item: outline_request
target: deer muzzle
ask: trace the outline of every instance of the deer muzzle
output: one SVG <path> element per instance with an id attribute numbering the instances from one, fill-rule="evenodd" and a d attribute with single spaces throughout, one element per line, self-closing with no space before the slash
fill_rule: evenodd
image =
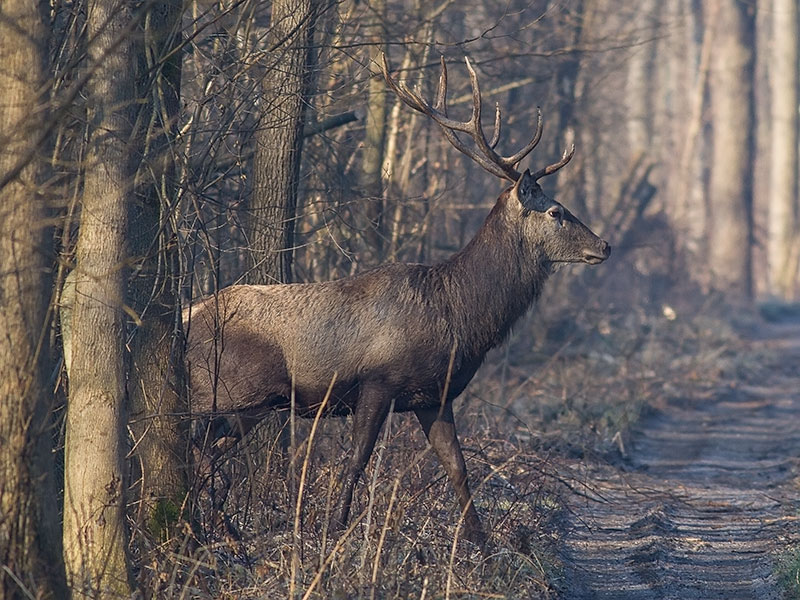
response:
<path id="1" fill-rule="evenodd" d="M 601 263 L 609 257 L 611 253 L 611 246 L 605 241 L 601 241 L 601 244 L 596 248 L 585 248 L 582 250 L 582 254 L 584 262 L 594 265 Z"/>

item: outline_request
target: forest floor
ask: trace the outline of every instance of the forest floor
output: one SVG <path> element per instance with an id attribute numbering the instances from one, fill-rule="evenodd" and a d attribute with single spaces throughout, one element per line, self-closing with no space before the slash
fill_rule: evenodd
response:
<path id="1" fill-rule="evenodd" d="M 608 461 L 579 459 L 567 464 L 564 475 L 574 484 L 567 498 L 561 530 L 563 575 L 561 589 L 566 599 L 692 599 L 759 600 L 800 597 L 800 584 L 796 580 L 800 553 L 800 322 L 764 325 L 745 337 L 745 351 L 772 358 L 754 368 L 722 378 L 718 384 L 668 398 L 645 409 L 624 440 L 619 457 Z"/>

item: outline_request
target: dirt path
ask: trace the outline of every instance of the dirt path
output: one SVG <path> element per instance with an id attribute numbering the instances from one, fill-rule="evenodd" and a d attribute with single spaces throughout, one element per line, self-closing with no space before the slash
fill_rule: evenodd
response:
<path id="1" fill-rule="evenodd" d="M 632 433 L 626 459 L 620 466 L 574 464 L 573 480 L 585 482 L 571 498 L 564 533 L 565 599 L 770 600 L 784 597 L 775 575 L 775 555 L 792 543 L 800 541 L 798 470 L 800 453 L 800 326 L 770 327 L 767 339 L 751 342 L 778 349 L 783 359 L 759 383 L 737 381 L 710 396 L 674 400 L 644 416 Z"/>

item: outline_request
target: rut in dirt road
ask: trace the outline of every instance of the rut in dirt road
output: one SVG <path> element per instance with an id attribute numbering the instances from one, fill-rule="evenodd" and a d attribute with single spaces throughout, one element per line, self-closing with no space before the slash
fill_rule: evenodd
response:
<path id="1" fill-rule="evenodd" d="M 782 365 L 757 385 L 738 381 L 710 396 L 673 400 L 644 416 L 632 432 L 626 465 L 618 469 L 607 465 L 576 464 L 570 477 L 585 484 L 570 500 L 564 537 L 564 597 L 570 599 L 770 600 L 785 597 L 775 574 L 775 557 L 800 537 L 796 516 L 800 494 L 794 484 L 800 452 L 800 327 L 775 329 L 773 339 L 760 342 L 783 353 Z"/>

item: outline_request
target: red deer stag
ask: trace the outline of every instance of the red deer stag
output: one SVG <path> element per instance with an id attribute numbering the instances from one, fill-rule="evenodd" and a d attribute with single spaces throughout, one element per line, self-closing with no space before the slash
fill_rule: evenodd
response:
<path id="1" fill-rule="evenodd" d="M 434 105 L 392 79 L 384 56 L 383 73 L 391 89 L 406 104 L 436 121 L 451 144 L 492 174 L 513 184 L 500 195 L 483 225 L 467 246 L 439 265 L 389 263 L 354 276 L 330 282 L 280 285 L 233 285 L 185 310 L 184 319 L 188 337 L 187 354 L 193 411 L 206 417 L 231 418 L 240 437 L 270 410 L 288 408 L 293 394 L 297 414 L 314 416 L 335 377 L 325 414 L 353 416 L 353 445 L 332 517 L 335 527 L 342 528 L 348 519 L 354 488 L 370 456 L 388 411 L 413 411 L 451 481 L 461 507 L 466 538 L 482 546 L 486 540 L 468 488 L 466 468 L 455 430 L 452 404 L 472 378 L 489 350 L 504 341 L 512 325 L 537 298 L 555 263 L 602 263 L 610 254 L 610 247 L 560 204 L 546 196 L 536 181 L 568 164 L 575 149 L 565 152 L 561 160 L 532 174 L 517 172 L 517 164 L 536 147 L 542 132 L 541 114 L 532 140 L 516 154 L 505 158 L 494 151 L 501 126 L 497 109 L 493 139 L 488 142 L 481 127 L 481 96 L 476 74 L 467 59 L 473 92 L 472 118 L 464 122 L 448 118 L 445 104 L 447 75 L 444 59 Z M 457 134 L 465 133 L 474 141 L 470 147 Z"/>

